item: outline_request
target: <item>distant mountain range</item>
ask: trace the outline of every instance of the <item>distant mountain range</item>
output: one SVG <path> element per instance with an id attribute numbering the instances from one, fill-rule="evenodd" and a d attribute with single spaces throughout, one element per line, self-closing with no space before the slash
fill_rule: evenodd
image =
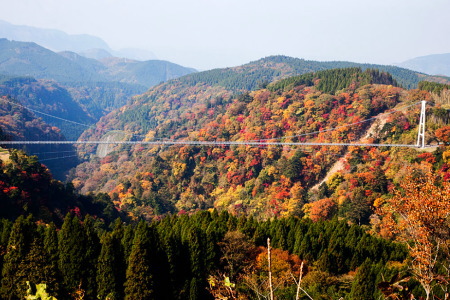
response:
<path id="1" fill-rule="evenodd" d="M 56 52 L 65 51 L 71 51 L 87 57 L 96 59 L 115 56 L 138 60 L 152 60 L 157 58 L 152 52 L 140 49 L 122 49 L 117 51 L 112 49 L 105 41 L 98 37 L 86 34 L 78 35 L 71 35 L 59 30 L 38 28 L 29 26 L 20 25 L 16 25 L 0 20 L 0 38 L 6 38 L 10 40 L 29 42 L 34 42 L 46 48 Z"/>
<path id="2" fill-rule="evenodd" d="M 398 66 L 425 73 L 435 75 L 439 75 L 450 76 L 450 53 L 443 54 L 437 54 L 418 57 L 414 58 L 398 64 L 396 65 Z"/>
<path id="3" fill-rule="evenodd" d="M 90 82 L 94 81 L 109 82 L 114 81 L 135 84 L 143 86 L 147 88 L 161 82 L 195 72 L 194 69 L 184 67 L 165 61 L 154 60 L 148 61 L 138 61 L 112 57 L 106 58 L 102 61 L 88 58 L 81 56 L 74 52 L 67 51 L 56 53 L 41 46 L 35 43 L 25 42 L 10 41 L 6 39 L 0 39 L 0 74 L 20 76 L 30 76 L 41 79 L 52 79 L 61 82 Z"/>

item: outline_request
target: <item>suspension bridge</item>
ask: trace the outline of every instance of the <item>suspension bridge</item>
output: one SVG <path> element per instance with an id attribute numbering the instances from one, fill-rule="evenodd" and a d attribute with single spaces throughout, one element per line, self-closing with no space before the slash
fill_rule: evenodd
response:
<path id="1" fill-rule="evenodd" d="M 420 101 L 421 105 L 420 119 L 419 123 L 417 140 L 416 144 L 389 144 L 367 143 L 358 142 L 348 143 L 305 142 L 289 142 L 273 141 L 276 140 L 280 140 L 291 137 L 283 137 L 265 140 L 241 141 L 201 141 L 179 140 L 138 141 L 113 141 L 109 140 L 85 141 L 81 140 L 73 141 L 0 141 L 0 145 L 42 145 L 65 144 L 78 145 L 82 144 L 87 145 L 91 144 L 100 145 L 104 144 L 127 145 L 136 145 L 169 146 L 173 145 L 194 146 L 227 146 L 240 145 L 264 147 L 271 146 L 349 146 L 372 147 L 393 147 L 422 148 L 433 147 L 425 144 L 425 125 L 426 117 L 425 113 L 426 107 L 426 101 Z M 335 130 L 342 127 L 350 126 L 376 119 L 378 117 L 374 117 L 369 119 L 350 124 L 311 133 L 299 135 L 298 136 L 308 135 Z M 410 106 L 416 105 L 416 103 Z"/>

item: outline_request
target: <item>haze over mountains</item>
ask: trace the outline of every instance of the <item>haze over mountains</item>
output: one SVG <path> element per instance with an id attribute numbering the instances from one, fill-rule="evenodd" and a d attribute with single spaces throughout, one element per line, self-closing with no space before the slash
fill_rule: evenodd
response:
<path id="1" fill-rule="evenodd" d="M 34 42 L 44 47 L 56 52 L 63 51 L 71 51 L 76 52 L 84 56 L 95 59 L 114 56 L 121 57 L 125 57 L 130 59 L 145 60 L 157 59 L 155 55 L 150 51 L 139 49 L 128 49 L 114 50 L 104 41 L 101 38 L 86 34 L 76 35 L 70 35 L 60 30 L 39 28 L 21 25 L 16 25 L 0 20 L 0 37 L 6 38 L 11 40 L 29 42 Z"/>
<path id="2" fill-rule="evenodd" d="M 118 57 L 141 61 L 152 60 L 158 60 L 155 54 L 147 50 L 130 48 L 118 50 L 113 50 L 105 41 L 98 37 L 86 34 L 72 35 L 66 33 L 60 30 L 39 28 L 21 25 L 16 25 L 0 20 L 0 38 L 5 38 L 16 41 L 35 42 L 41 46 L 56 52 L 68 51 L 73 52 L 85 57 L 99 60 L 107 58 Z M 392 64 L 397 66 L 432 75 L 439 75 L 450 76 L 450 52 L 443 54 L 436 54 L 413 58 L 403 62 Z"/>

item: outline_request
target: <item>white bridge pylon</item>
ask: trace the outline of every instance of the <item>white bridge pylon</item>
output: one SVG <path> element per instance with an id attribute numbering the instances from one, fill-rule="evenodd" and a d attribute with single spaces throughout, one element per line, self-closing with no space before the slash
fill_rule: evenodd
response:
<path id="1" fill-rule="evenodd" d="M 421 108 L 419 125 L 418 132 L 417 142 L 416 146 L 421 148 L 425 148 L 425 134 L 426 110 L 426 102 L 427 101 L 423 100 L 421 102 Z"/>

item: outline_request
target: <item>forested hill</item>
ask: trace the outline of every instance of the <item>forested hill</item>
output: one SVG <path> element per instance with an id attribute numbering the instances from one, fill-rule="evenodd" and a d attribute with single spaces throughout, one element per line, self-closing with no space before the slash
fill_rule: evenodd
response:
<path id="1" fill-rule="evenodd" d="M 341 68 L 358 67 L 364 70 L 370 68 L 390 73 L 397 82 L 402 86 L 406 88 L 416 88 L 419 81 L 424 80 L 427 75 L 399 67 L 386 65 L 362 64 L 350 62 L 340 61 L 323 62 L 306 60 L 284 56 L 271 56 L 247 64 L 239 67 L 213 70 L 191 74 L 178 79 L 183 83 L 193 86 L 197 84 L 205 84 L 213 86 L 220 86 L 230 90 L 238 91 L 241 90 L 253 90 L 269 82 L 288 77 L 323 70 Z"/>
<path id="2" fill-rule="evenodd" d="M 305 134 L 359 122 L 392 108 L 400 102 L 412 100 L 416 92 L 409 93 L 403 89 L 395 86 L 395 82 L 389 74 L 355 68 L 323 71 L 270 84 L 265 88 L 234 97 L 222 87 L 213 87 L 202 85 L 191 87 L 177 83 L 161 85 L 135 99 L 134 103 L 103 118 L 94 130 L 88 130 L 83 137 L 98 140 L 111 129 L 140 135 L 134 139 L 156 140 L 161 139 L 177 139 L 226 141 L 263 140 L 280 138 L 284 141 L 305 141 L 309 140 L 343 142 L 355 141 L 363 135 L 369 123 L 361 123 L 356 126 L 342 128 L 338 131 L 309 136 Z M 307 190 L 321 179 L 336 160 L 343 152 L 343 148 L 285 149 L 277 147 L 257 148 L 238 146 L 229 148 L 218 145 L 209 147 L 118 147 L 106 157 L 92 159 L 77 168 L 73 182 L 76 188 L 85 193 L 93 191 L 108 191 L 117 206 L 134 214 L 150 216 L 168 212 L 189 211 L 213 207 L 266 217 L 297 214 L 301 215 L 304 204 L 308 201 Z"/>

